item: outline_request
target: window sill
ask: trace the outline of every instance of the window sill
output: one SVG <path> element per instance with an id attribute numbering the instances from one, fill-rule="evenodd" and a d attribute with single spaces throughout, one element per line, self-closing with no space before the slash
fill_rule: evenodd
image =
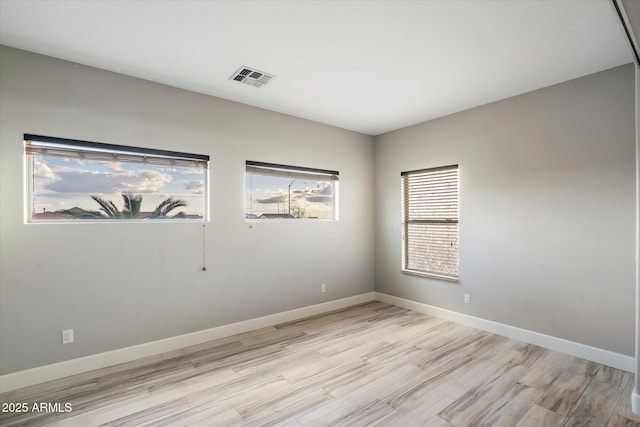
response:
<path id="1" fill-rule="evenodd" d="M 460 283 L 459 277 L 455 277 L 443 275 L 435 274 L 437 273 L 429 273 L 412 270 L 404 269 L 403 268 L 402 273 L 404 274 L 422 277 L 440 280 L 456 283 Z"/>
<path id="2" fill-rule="evenodd" d="M 139 219 L 135 218 L 133 219 L 71 219 L 49 220 L 25 220 L 23 224 L 30 225 L 40 225 L 63 224 L 74 224 L 72 225 L 81 224 L 157 224 L 161 223 L 202 224 L 208 224 L 210 221 L 202 219 L 187 219 L 177 218 L 155 219 Z"/>
<path id="3" fill-rule="evenodd" d="M 245 222 L 250 223 L 264 223 L 295 222 L 338 222 L 338 219 L 320 218 L 274 218 L 256 219 L 252 218 L 250 219 L 245 219 Z"/>

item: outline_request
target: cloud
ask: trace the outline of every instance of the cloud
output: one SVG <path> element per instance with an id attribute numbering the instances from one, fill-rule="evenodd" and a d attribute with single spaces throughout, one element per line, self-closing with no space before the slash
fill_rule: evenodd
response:
<path id="1" fill-rule="evenodd" d="M 33 176 L 36 178 L 50 179 L 54 179 L 55 175 L 52 169 L 47 164 L 36 158 L 33 165 Z"/>
<path id="2" fill-rule="evenodd" d="M 122 165 L 122 163 L 117 161 L 113 161 L 115 162 L 104 162 L 105 165 L 109 168 L 115 172 L 120 173 L 124 173 L 126 172 Z"/>
<path id="3" fill-rule="evenodd" d="M 132 192 L 151 193 L 160 191 L 164 185 L 170 183 L 173 178 L 168 174 L 160 171 L 152 170 L 142 170 L 132 176 L 126 175 L 123 178 L 127 178 L 124 182 L 131 190 Z"/>
<path id="4" fill-rule="evenodd" d="M 188 192 L 196 194 L 202 194 L 204 190 L 204 181 L 190 181 L 184 183 L 184 187 Z"/>
<path id="5" fill-rule="evenodd" d="M 121 181 L 114 175 L 110 175 L 87 172 L 60 172 L 57 174 L 58 180 L 45 184 L 44 189 L 58 193 L 108 193 L 116 191 Z"/>
<path id="6" fill-rule="evenodd" d="M 310 192 L 314 194 L 332 195 L 333 193 L 333 185 L 329 185 L 321 189 L 312 189 Z"/>
<path id="7" fill-rule="evenodd" d="M 203 173 L 203 169 L 191 167 L 176 167 L 171 170 L 176 170 L 180 172 L 178 173 L 185 174 L 200 175 L 200 177 Z"/>
<path id="8" fill-rule="evenodd" d="M 306 199 L 308 202 L 315 203 L 328 203 L 332 201 L 333 197 L 329 195 L 320 195 L 318 196 L 307 196 Z"/>
<path id="9" fill-rule="evenodd" d="M 275 196 L 270 198 L 258 199 L 254 201 L 261 204 L 283 203 L 285 202 L 285 197 L 283 196 Z"/>
<path id="10" fill-rule="evenodd" d="M 56 176 L 58 180 L 48 183 L 44 187 L 46 190 L 58 193 L 75 194 L 107 194 L 125 191 L 130 191 L 136 193 L 155 193 L 161 191 L 162 187 L 172 181 L 172 177 L 164 172 L 149 170 L 139 170 L 137 171 L 124 171 L 120 173 L 100 173 L 84 171 L 70 171 L 58 172 Z"/>
<path id="11" fill-rule="evenodd" d="M 333 202 L 334 189 L 333 185 L 328 185 L 322 188 L 317 188 L 307 189 L 305 200 L 310 203 L 325 203 L 325 204 Z"/>
<path id="12" fill-rule="evenodd" d="M 333 202 L 334 189 L 332 184 L 322 188 L 309 188 L 292 190 L 290 196 L 287 191 L 282 189 L 267 191 L 265 191 L 273 196 L 256 199 L 253 201 L 260 204 L 267 204 L 286 203 L 291 200 L 300 203 L 310 203 L 327 204 Z"/>

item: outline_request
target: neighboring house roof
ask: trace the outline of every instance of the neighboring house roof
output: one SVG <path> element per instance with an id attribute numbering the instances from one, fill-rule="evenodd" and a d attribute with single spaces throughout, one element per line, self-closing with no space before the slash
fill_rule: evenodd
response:
<path id="1" fill-rule="evenodd" d="M 101 216 L 96 213 L 85 210 L 81 208 L 75 207 L 65 211 L 56 212 L 48 211 L 39 213 L 35 213 L 31 215 L 32 220 L 57 220 L 80 219 L 109 219 L 105 216 Z M 141 212 L 138 219 L 148 219 L 152 218 L 154 212 Z M 191 214 L 187 214 L 182 217 L 184 219 L 202 219 L 202 215 Z M 174 216 L 168 216 L 169 220 Z"/>
<path id="2" fill-rule="evenodd" d="M 62 214 L 54 212 L 43 212 L 41 213 L 36 213 L 32 215 L 32 219 L 35 220 L 61 220 L 73 218 L 73 216 L 71 215 Z"/>
<path id="3" fill-rule="evenodd" d="M 278 218 L 295 218 L 295 217 L 289 214 L 270 213 L 261 214 L 259 218 L 273 219 Z"/>

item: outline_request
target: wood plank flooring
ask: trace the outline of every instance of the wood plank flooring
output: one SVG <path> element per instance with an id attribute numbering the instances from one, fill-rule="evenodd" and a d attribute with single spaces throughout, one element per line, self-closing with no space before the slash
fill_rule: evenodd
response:
<path id="1" fill-rule="evenodd" d="M 27 404 L 27 413 L 0 413 L 0 425 L 51 426 L 272 426 L 300 427 L 323 426 L 423 426 L 427 427 L 498 426 L 538 427 L 551 426 L 640 426 L 640 418 L 629 410 L 634 375 L 619 370 L 379 302 L 371 302 L 322 315 L 262 329 L 135 361 L 5 393 L 0 396 L 4 410 L 10 403 Z M 33 404 L 50 403 L 48 410 L 33 411 Z M 70 404 L 71 412 L 64 412 L 65 404 Z"/>

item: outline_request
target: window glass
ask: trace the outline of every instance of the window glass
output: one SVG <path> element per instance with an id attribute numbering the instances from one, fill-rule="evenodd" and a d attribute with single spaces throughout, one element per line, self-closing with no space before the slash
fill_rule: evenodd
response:
<path id="1" fill-rule="evenodd" d="M 63 139 L 25 135 L 25 152 L 27 176 L 27 220 L 32 222 L 43 221 L 98 220 L 155 220 L 166 219 L 201 220 L 207 219 L 207 206 L 208 156 Z"/>
<path id="2" fill-rule="evenodd" d="M 246 182 L 245 219 L 337 219 L 338 172 L 325 170 L 247 161 L 246 166 Z"/>
<path id="3" fill-rule="evenodd" d="M 458 165 L 402 173 L 403 201 L 403 271 L 410 273 L 451 280 L 458 280 Z"/>

